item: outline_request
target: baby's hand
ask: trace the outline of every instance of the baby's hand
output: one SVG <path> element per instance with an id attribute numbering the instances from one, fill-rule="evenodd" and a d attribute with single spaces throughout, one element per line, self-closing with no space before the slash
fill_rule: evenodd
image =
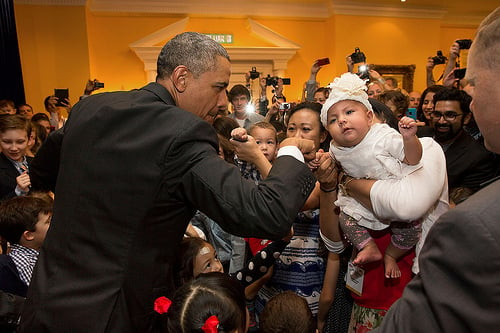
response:
<path id="1" fill-rule="evenodd" d="M 322 154 L 324 154 L 324 151 L 321 149 L 316 152 L 316 155 L 314 159 L 306 163 L 312 172 L 317 171 L 315 170 L 319 167 Z"/>
<path id="2" fill-rule="evenodd" d="M 244 142 L 248 140 L 248 135 L 245 129 L 240 127 L 232 130 L 231 135 L 231 139 L 234 140 L 242 142 Z"/>
<path id="3" fill-rule="evenodd" d="M 413 136 L 416 135 L 417 129 L 417 124 L 415 120 L 411 118 L 404 116 L 405 117 L 401 118 L 398 124 L 399 130 L 403 137 L 404 138 L 408 138 Z"/>

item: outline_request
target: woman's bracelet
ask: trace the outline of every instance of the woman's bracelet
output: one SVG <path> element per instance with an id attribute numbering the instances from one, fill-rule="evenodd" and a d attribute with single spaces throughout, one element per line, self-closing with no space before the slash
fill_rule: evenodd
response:
<path id="1" fill-rule="evenodd" d="M 335 187 L 331 189 L 327 189 L 323 188 L 320 184 L 320 190 L 323 192 L 328 193 L 332 192 L 337 191 L 337 187 Z"/>
<path id="2" fill-rule="evenodd" d="M 351 177 L 345 174 L 344 174 L 339 185 L 339 187 L 343 194 L 347 196 L 350 196 L 350 193 L 347 187 L 351 181 L 352 181 L 357 178 L 355 178 Z"/>

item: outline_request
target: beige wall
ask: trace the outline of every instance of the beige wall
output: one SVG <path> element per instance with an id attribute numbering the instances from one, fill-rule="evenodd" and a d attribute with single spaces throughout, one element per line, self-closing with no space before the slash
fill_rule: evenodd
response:
<path id="1" fill-rule="evenodd" d="M 32 105 L 36 112 L 44 112 L 43 101 L 45 97 L 54 94 L 54 88 L 69 88 L 70 94 L 70 99 L 73 103 L 77 101 L 79 95 L 83 92 L 85 81 L 89 76 L 89 55 L 84 7 L 15 5 L 15 13 L 24 83 L 27 103 Z"/>
<path id="2" fill-rule="evenodd" d="M 128 90 L 146 85 L 146 76 L 142 62 L 129 47 L 129 44 L 157 31 L 184 18 L 176 15 L 119 14 L 93 13 L 82 7 L 71 7 L 15 5 L 16 19 L 27 100 L 38 112 L 43 110 L 43 99 L 56 88 L 69 88 L 72 102 L 76 103 L 88 78 L 96 78 L 105 83 L 105 89 L 99 91 Z M 318 73 L 320 84 L 325 85 L 346 69 L 345 56 L 351 53 L 357 45 L 367 56 L 369 63 L 403 65 L 416 64 L 414 88 L 421 91 L 425 88 L 425 65 L 427 57 L 436 54 L 436 50 L 442 49 L 446 55 L 454 38 L 473 38 L 475 28 L 441 27 L 441 21 L 434 19 L 397 18 L 337 15 L 326 19 L 316 19 L 252 18 L 256 21 L 301 46 L 301 48 L 289 62 L 286 76 L 292 78 L 292 85 L 286 88 L 285 92 L 289 100 L 300 100 L 303 83 L 308 79 L 311 64 L 316 59 L 329 56 L 332 62 Z M 258 36 L 250 33 L 246 18 L 213 18 L 196 16 L 190 18 L 186 30 L 210 33 L 234 34 L 234 46 L 252 46 L 267 47 L 272 45 Z"/>

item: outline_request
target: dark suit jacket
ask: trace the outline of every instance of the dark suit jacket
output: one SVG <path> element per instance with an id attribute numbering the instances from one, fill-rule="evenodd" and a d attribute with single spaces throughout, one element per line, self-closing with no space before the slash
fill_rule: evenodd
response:
<path id="1" fill-rule="evenodd" d="M 26 294 L 28 287 L 20 278 L 19 273 L 15 264 L 10 256 L 4 254 L 0 254 L 0 290 L 5 292 L 10 293 L 24 297 L 26 297 Z"/>
<path id="2" fill-rule="evenodd" d="M 497 332 L 500 327 L 500 222 L 500 180 L 479 191 L 464 202 L 442 216 L 431 229 L 419 257 L 420 272 L 407 286 L 401 299 L 394 303 L 386 315 L 378 332 L 390 333 L 403 332 L 423 333 L 444 332 Z"/>
<path id="3" fill-rule="evenodd" d="M 55 188 L 57 176 L 59 170 L 60 152 L 62 144 L 64 127 L 50 133 L 50 134 L 40 148 L 30 164 L 30 179 L 32 186 L 31 190 L 38 191 L 50 191 L 55 192 Z"/>
<path id="4" fill-rule="evenodd" d="M 494 154 L 485 149 L 484 146 L 477 142 L 464 131 L 462 131 L 457 138 L 445 152 L 448 180 L 448 186 L 450 190 L 457 187 L 467 187 L 476 190 L 480 189 L 480 184 L 495 177 L 497 168 Z"/>
<path id="5" fill-rule="evenodd" d="M 18 321 L 25 298 L 1 291 L 0 291 L 0 332 L 7 333 L 16 332 Z"/>
<path id="6" fill-rule="evenodd" d="M 20 175 L 16 167 L 12 163 L 4 154 L 0 152 L 0 201 L 11 198 L 16 196 L 15 191 L 17 185 L 16 178 Z M 32 158 L 27 156 L 28 165 L 30 165 Z"/>
<path id="7" fill-rule="evenodd" d="M 86 98 L 75 105 L 65 126 L 53 219 L 35 268 L 21 322 L 21 332 L 147 332 L 148 319 L 153 312 L 153 300 L 162 294 L 170 297 L 173 292 L 173 264 L 177 248 L 188 222 L 198 208 L 216 221 L 227 231 L 235 235 L 277 239 L 287 233 L 297 213 L 314 187 L 315 179 L 306 165 L 289 156 L 277 158 L 268 178 L 257 186 L 252 182 L 242 179 L 239 170 L 218 157 L 218 141 L 213 127 L 193 114 L 178 108 L 165 88 L 157 83 L 152 83 L 139 90 L 99 94 Z"/>

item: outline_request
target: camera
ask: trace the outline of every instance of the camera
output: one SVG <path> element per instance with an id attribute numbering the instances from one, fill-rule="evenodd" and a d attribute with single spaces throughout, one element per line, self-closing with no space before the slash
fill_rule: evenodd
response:
<path id="1" fill-rule="evenodd" d="M 324 66 L 330 64 L 330 59 L 328 58 L 323 58 L 316 60 L 316 64 L 319 66 Z"/>
<path id="2" fill-rule="evenodd" d="M 434 65 L 445 64 L 447 61 L 448 60 L 447 57 L 444 56 L 441 50 L 439 50 L 438 52 L 437 50 L 437 55 L 431 58 L 433 59 Z"/>
<path id="3" fill-rule="evenodd" d="M 369 79 L 369 66 L 367 65 L 361 65 L 359 66 L 358 67 L 358 71 L 357 75 L 362 79 L 364 80 Z"/>
<path id="4" fill-rule="evenodd" d="M 256 69 L 256 67 L 252 67 L 252 70 L 250 72 L 250 79 L 254 80 L 255 79 L 259 78 L 260 74 Z"/>
<path id="5" fill-rule="evenodd" d="M 279 106 L 279 110 L 289 110 L 291 107 L 290 103 L 281 103 Z"/>
<path id="6" fill-rule="evenodd" d="M 104 83 L 96 81 L 94 81 L 94 89 L 104 88 Z"/>
<path id="7" fill-rule="evenodd" d="M 64 101 L 69 98 L 69 89 L 67 88 L 63 89 L 54 89 L 54 96 L 58 98 L 58 100 L 56 104 L 54 104 L 58 107 L 65 107 L 66 105 L 62 103 L 67 101 Z"/>
<path id="8" fill-rule="evenodd" d="M 355 65 L 357 63 L 362 63 L 366 62 L 366 57 L 364 53 L 360 51 L 360 50 L 357 46 L 355 49 L 355 52 L 350 55 L 351 59 Z"/>
<path id="9" fill-rule="evenodd" d="M 271 77 L 268 73 L 268 75 L 266 78 L 266 86 L 272 86 L 274 87 L 278 85 L 278 80 L 281 79 L 278 77 Z M 281 78 L 282 80 L 283 81 L 283 85 L 290 85 L 291 79 L 289 78 Z"/>
<path id="10" fill-rule="evenodd" d="M 459 46 L 460 49 L 470 49 L 472 42 L 472 40 L 470 39 L 460 39 L 455 41 Z"/>

